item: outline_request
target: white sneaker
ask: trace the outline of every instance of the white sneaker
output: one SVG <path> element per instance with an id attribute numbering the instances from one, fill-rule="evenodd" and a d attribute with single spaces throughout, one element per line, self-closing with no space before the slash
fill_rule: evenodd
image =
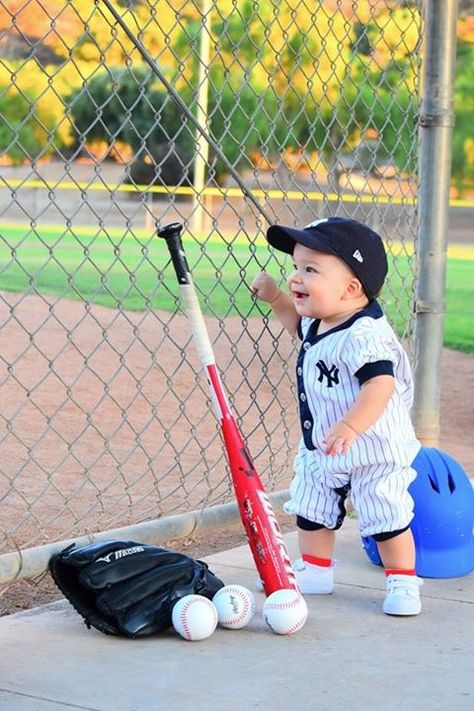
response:
<path id="1" fill-rule="evenodd" d="M 383 604 L 383 612 L 389 615 L 408 616 L 417 615 L 421 612 L 422 606 L 420 596 L 419 588 L 424 582 L 416 576 L 391 574 L 387 576 L 387 594 Z"/>
<path id="2" fill-rule="evenodd" d="M 300 591 L 303 595 L 308 594 L 315 594 L 320 595 L 331 594 L 334 589 L 334 565 L 326 567 L 311 564 L 306 562 L 301 559 L 296 559 L 292 564 L 298 586 Z M 262 591 L 264 587 L 260 578 L 257 583 L 257 589 Z"/>

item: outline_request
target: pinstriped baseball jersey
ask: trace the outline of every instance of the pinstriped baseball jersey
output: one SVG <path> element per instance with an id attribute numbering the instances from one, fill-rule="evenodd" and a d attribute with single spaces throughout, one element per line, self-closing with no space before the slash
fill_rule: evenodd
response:
<path id="1" fill-rule="evenodd" d="M 297 363 L 297 381 L 301 423 L 305 447 L 312 453 L 311 459 L 316 467 L 320 466 L 329 474 L 346 472 L 370 465 L 387 465 L 394 469 L 410 466 L 420 447 L 411 423 L 409 411 L 412 403 L 413 389 L 411 370 L 407 356 L 378 304 L 374 301 L 343 324 L 319 336 L 316 331 L 320 321 L 305 317 L 300 322 L 302 345 Z M 330 428 L 344 417 L 358 396 L 362 383 L 379 374 L 393 374 L 397 386 L 384 412 L 371 428 L 357 438 L 346 454 L 325 455 L 323 438 Z"/>

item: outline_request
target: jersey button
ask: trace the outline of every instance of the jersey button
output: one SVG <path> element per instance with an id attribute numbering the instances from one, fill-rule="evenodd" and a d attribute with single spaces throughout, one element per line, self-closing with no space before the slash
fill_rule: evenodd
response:
<path id="1" fill-rule="evenodd" d="M 309 342 L 305 342 L 303 345 L 303 349 L 306 351 L 310 348 L 310 344 Z"/>
<path id="2" fill-rule="evenodd" d="M 301 401 L 304 402 L 306 401 L 306 396 L 304 392 L 300 393 L 300 397 L 299 395 Z"/>
<path id="3" fill-rule="evenodd" d="M 302 368 L 299 366 L 297 369 L 297 375 L 300 376 L 302 375 Z"/>
<path id="4" fill-rule="evenodd" d="M 303 423 L 303 427 L 308 430 L 309 429 L 311 428 L 312 424 L 310 420 L 305 420 Z"/>

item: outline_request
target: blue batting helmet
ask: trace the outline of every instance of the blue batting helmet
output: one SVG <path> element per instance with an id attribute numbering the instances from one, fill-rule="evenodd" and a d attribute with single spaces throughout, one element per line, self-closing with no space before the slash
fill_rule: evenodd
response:
<path id="1" fill-rule="evenodd" d="M 465 472 L 458 462 L 446 453 L 436 448 L 422 447 L 412 464 L 418 475 L 408 489 L 414 500 L 414 516 L 410 526 L 414 538 L 416 550 L 416 569 L 419 576 L 430 578 L 447 578 L 464 576 L 474 570 L 474 487 Z M 362 545 L 372 563 L 380 565 L 381 560 L 373 537 L 362 537 Z"/>

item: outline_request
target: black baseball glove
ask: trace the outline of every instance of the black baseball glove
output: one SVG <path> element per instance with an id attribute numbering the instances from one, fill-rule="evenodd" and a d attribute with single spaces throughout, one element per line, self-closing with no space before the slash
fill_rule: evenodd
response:
<path id="1" fill-rule="evenodd" d="M 206 563 L 166 549 L 130 541 L 110 541 L 76 548 L 74 544 L 53 555 L 49 562 L 49 568 L 54 581 L 88 626 L 92 626 L 104 633 L 132 637 L 141 637 L 160 632 L 171 625 L 172 608 L 179 599 L 188 594 L 199 594 L 211 599 L 224 584 L 208 567 Z"/>

